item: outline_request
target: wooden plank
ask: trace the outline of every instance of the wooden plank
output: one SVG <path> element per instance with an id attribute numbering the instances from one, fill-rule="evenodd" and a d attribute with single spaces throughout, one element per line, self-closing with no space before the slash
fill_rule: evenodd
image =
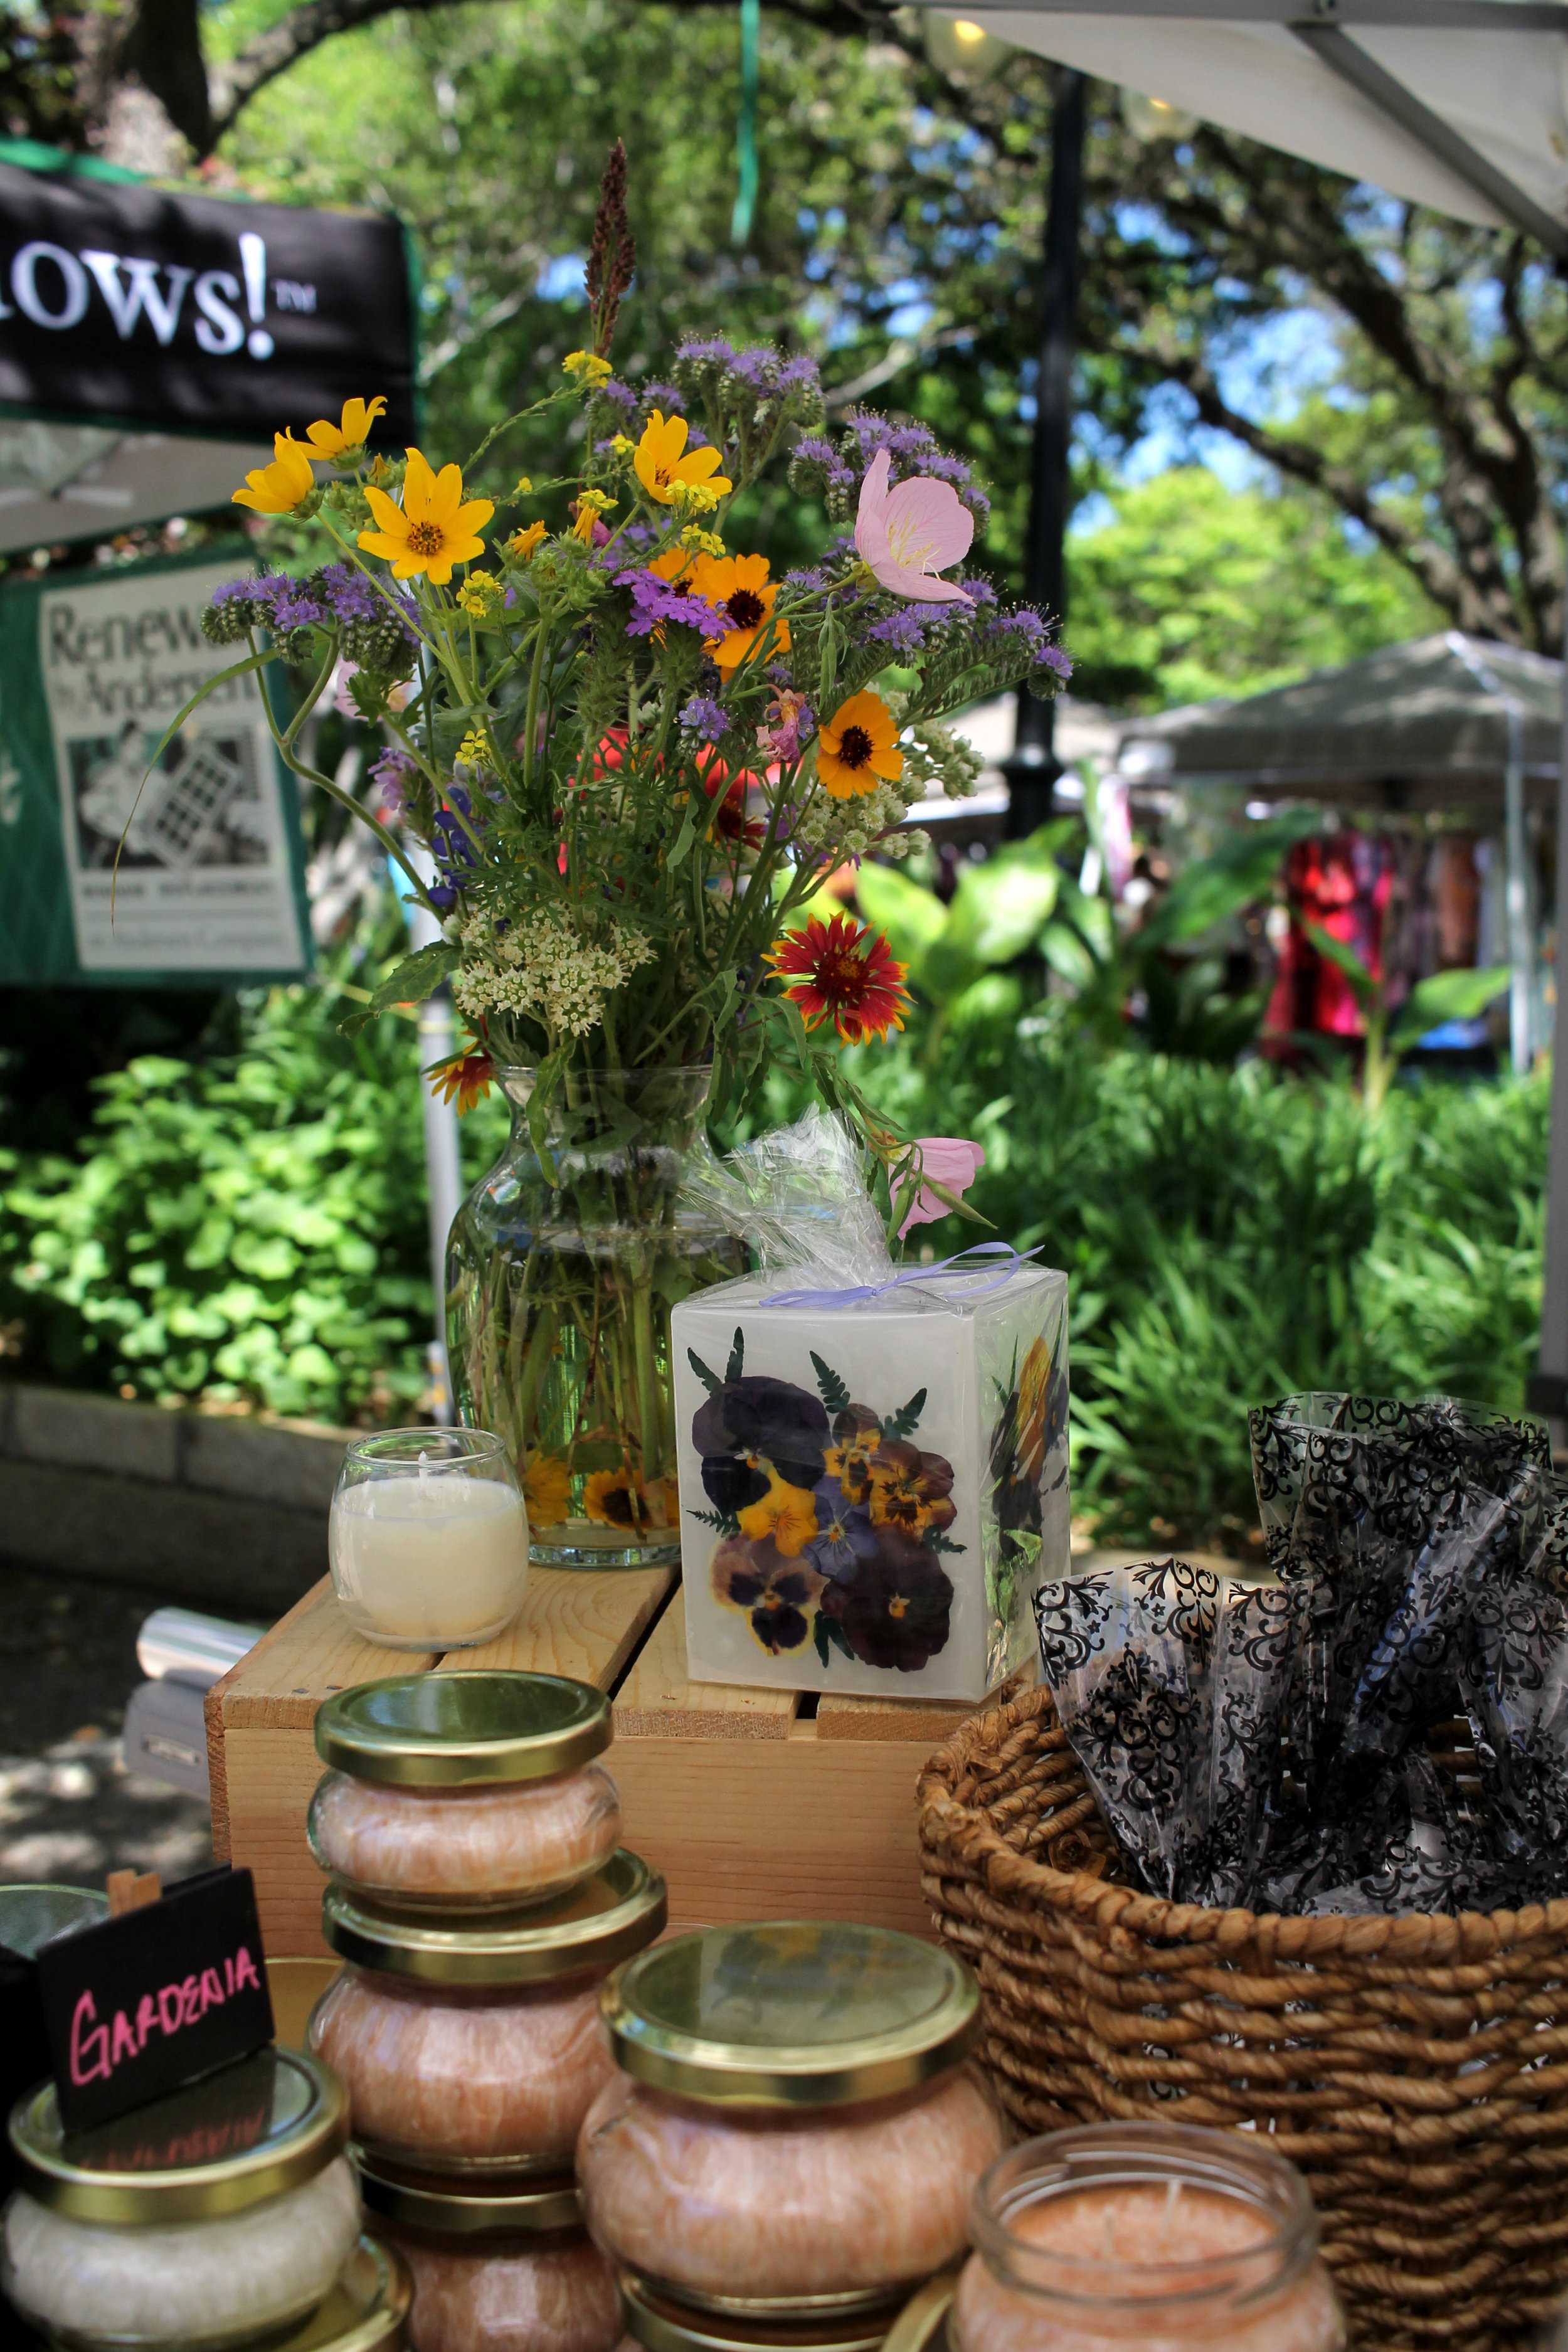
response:
<path id="1" fill-rule="evenodd" d="M 688 1679 L 685 1613 L 679 1591 L 675 1591 L 616 1696 L 614 1718 L 618 1740 L 660 1736 L 707 1740 L 721 1738 L 781 1739 L 786 1736 L 799 1705 L 797 1693 L 694 1682 Z"/>
<path id="2" fill-rule="evenodd" d="M 978 1704 L 877 1696 L 872 1697 L 824 1695 L 817 1708 L 818 1737 L 830 1740 L 927 1739 L 932 1748 L 945 1741 L 969 1717 L 992 1710 L 1032 1686 L 1037 1678 L 1037 1664 L 1031 1655 Z"/>
<path id="3" fill-rule="evenodd" d="M 528 1593 L 521 1618 L 494 1641 L 482 1646 L 446 1653 L 437 1670 L 449 1672 L 498 1669 L 556 1674 L 607 1688 L 629 1659 L 640 1637 L 672 1590 L 676 1574 L 671 1569 L 579 1570 L 538 1567 L 531 1569 Z"/>
<path id="4" fill-rule="evenodd" d="M 915 1789 L 930 1748 L 924 1740 L 844 1744 L 816 1740 L 810 1721 L 796 1723 L 786 1740 L 645 1737 L 627 1740 L 610 1752 L 622 1796 L 626 1843 L 665 1874 L 672 1927 L 796 1917 L 855 1919 L 931 1936 L 931 1920 L 921 1891 Z"/>
<path id="5" fill-rule="evenodd" d="M 227 1850 L 219 1857 L 252 1870 L 265 1948 L 269 1958 L 325 1953 L 320 1923 L 324 1877 L 310 1853 L 305 1836 L 305 1811 L 322 1769 L 308 1729 L 288 1726 L 225 1727 L 227 1797 Z"/>
<path id="6" fill-rule="evenodd" d="M 976 1709 L 963 1703 L 825 1696 L 819 1699 L 816 1718 L 818 1738 L 832 1742 L 871 1741 L 921 1741 L 929 1751 L 945 1741 Z"/>
<path id="7" fill-rule="evenodd" d="M 363 1641 L 342 1612 L 328 1579 L 321 1580 L 216 1686 L 223 1722 L 227 1727 L 312 1727 L 318 1704 L 328 1693 L 367 1680 L 427 1670 L 435 1662 L 435 1652 L 386 1649 Z"/>

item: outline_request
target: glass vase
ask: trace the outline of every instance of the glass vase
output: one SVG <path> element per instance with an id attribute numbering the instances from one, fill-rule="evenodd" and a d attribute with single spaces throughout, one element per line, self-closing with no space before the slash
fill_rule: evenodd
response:
<path id="1" fill-rule="evenodd" d="M 528 1508 L 531 1558 L 543 1564 L 591 1568 L 668 1564 L 679 1560 L 669 1328 L 670 1308 L 689 1294 L 743 1270 L 743 1248 L 734 1237 L 676 1213 L 684 1157 L 700 1127 L 711 1076 L 708 1066 L 570 1072 L 550 1101 L 537 1141 L 528 1120 L 538 1072 L 510 1067 L 497 1073 L 513 1116 L 507 1148 L 463 1202 L 450 1232 L 447 1258 L 447 1347 L 458 1409 L 465 1423 L 501 1433 L 510 1446 Z"/>

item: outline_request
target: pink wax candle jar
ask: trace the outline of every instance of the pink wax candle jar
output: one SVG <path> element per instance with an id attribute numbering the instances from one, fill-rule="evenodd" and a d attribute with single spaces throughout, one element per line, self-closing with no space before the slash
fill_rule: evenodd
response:
<path id="1" fill-rule="evenodd" d="M 615 2071 L 598 2003 L 601 1988 L 613 1968 L 658 1937 L 667 1917 L 664 1882 L 639 1859 L 622 1849 L 604 1870 L 554 1904 L 452 1924 L 425 1915 L 371 1908 L 335 1885 L 323 1897 L 323 1935 L 345 1964 L 311 2013 L 310 2047 L 339 2072 L 348 2091 L 354 2137 L 372 2157 L 438 2173 L 569 2172 L 577 2132 L 595 2095 Z"/>
<path id="2" fill-rule="evenodd" d="M 625 2273 L 674 2303 L 741 2315 L 757 2325 L 798 2326 L 805 2315 L 897 2309 L 912 2285 L 962 2255 L 972 2188 L 1006 2143 L 1002 2121 L 986 2088 L 965 2063 L 981 2029 L 974 1978 L 940 1948 L 893 1931 L 836 1922 L 789 1922 L 697 1930 L 645 1951 L 607 1987 L 604 2002 L 618 2071 L 597 2095 L 580 2134 L 576 2165 L 590 2231 Z"/>
<path id="3" fill-rule="evenodd" d="M 552 1899 L 605 1867 L 618 1846 L 621 1817 L 616 1785 L 597 1759 L 612 1739 L 610 1706 L 603 1692 L 574 1679 L 515 1672 L 474 1671 L 403 1675 L 354 1686 L 328 1697 L 317 1713 L 314 1742 L 328 1770 L 313 1795 L 306 1827 L 314 1857 L 339 1883 L 379 1902 L 448 1912 L 508 1908 Z"/>
<path id="4" fill-rule="evenodd" d="M 569 2179 L 544 2182 L 534 2179 L 458 2184 L 361 2160 L 361 2189 L 378 2232 L 400 2252 L 412 2276 L 415 2294 L 407 2329 L 411 2352 L 614 2352 L 624 2330 L 621 2300 L 613 2266 L 586 2236 L 574 2187 Z"/>
<path id="5" fill-rule="evenodd" d="M 1306 2184 L 1293 2166 L 1245 2136 L 1176 2125 L 1107 2124 L 1063 2131 L 1026 2143 L 994 2164 L 976 2189 L 972 2215 L 974 2252 L 960 2278 L 953 2313 L 959 2352 L 1343 2352 L 1346 2332 L 1335 2292 L 1319 2254 L 1316 2218 Z"/>

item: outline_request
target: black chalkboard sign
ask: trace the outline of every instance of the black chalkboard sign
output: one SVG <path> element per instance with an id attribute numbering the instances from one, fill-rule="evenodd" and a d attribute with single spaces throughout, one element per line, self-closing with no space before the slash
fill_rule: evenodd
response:
<path id="1" fill-rule="evenodd" d="M 62 2125 L 70 2133 L 121 2116 L 268 2043 L 274 2030 L 251 1874 L 223 1866 L 171 1885 L 160 1900 L 59 1938 L 38 1951 L 37 1972 Z"/>

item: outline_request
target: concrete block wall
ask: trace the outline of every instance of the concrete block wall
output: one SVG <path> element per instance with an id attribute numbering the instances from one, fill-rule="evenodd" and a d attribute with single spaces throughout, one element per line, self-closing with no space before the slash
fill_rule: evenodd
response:
<path id="1" fill-rule="evenodd" d="M 327 1510 L 349 1433 L 315 1424 L 275 1423 L 170 1410 L 20 1382 L 0 1382 L 0 1557 L 17 1564 L 121 1581 L 220 1615 L 276 1617 L 327 1570 Z"/>

